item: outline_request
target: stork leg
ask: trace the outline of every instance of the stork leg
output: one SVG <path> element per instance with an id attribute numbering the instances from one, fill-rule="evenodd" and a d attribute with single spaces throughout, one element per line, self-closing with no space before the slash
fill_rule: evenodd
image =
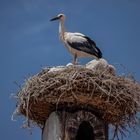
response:
<path id="1" fill-rule="evenodd" d="M 77 54 L 74 54 L 73 66 L 74 65 L 78 64 L 77 63 Z"/>

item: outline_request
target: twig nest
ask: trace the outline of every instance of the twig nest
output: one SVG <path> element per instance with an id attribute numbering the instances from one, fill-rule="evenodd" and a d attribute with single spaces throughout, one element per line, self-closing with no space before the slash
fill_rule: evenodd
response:
<path id="1" fill-rule="evenodd" d="M 43 126 L 46 120 L 52 111 L 59 110 L 73 111 L 85 109 L 93 113 L 95 112 L 101 119 L 107 123 L 117 127 L 118 128 L 126 128 L 127 125 L 134 127 L 139 121 L 137 114 L 139 112 L 140 102 L 140 85 L 133 80 L 127 77 L 122 76 L 117 76 L 115 70 L 114 66 L 109 65 L 105 59 L 101 59 L 99 60 L 94 60 L 90 62 L 84 66 L 75 66 L 75 65 L 56 67 L 43 69 L 41 72 L 35 75 L 27 80 L 22 88 L 17 95 L 18 99 L 18 103 L 17 112 L 19 112 L 26 117 L 39 125 Z"/>

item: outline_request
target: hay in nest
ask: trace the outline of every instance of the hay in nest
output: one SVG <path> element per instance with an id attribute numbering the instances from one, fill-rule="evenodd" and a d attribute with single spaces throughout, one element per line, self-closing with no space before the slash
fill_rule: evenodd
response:
<path id="1" fill-rule="evenodd" d="M 117 131 L 124 132 L 121 130 L 126 130 L 127 126 L 134 128 L 139 123 L 139 119 L 137 113 L 139 112 L 140 104 L 140 85 L 134 81 L 134 79 L 122 76 L 117 76 L 116 73 L 115 68 L 107 63 L 104 59 L 98 61 L 94 60 L 90 62 L 84 66 L 77 66 L 69 65 L 71 66 L 48 68 L 44 69 L 39 73 L 35 75 L 27 80 L 22 88 L 17 95 L 18 99 L 17 106 L 17 112 L 18 112 L 39 125 L 43 126 L 50 113 L 56 110 L 60 110 L 73 111 L 85 109 L 98 115 L 102 120 L 111 125 L 115 127 L 115 133 L 119 132 Z"/>

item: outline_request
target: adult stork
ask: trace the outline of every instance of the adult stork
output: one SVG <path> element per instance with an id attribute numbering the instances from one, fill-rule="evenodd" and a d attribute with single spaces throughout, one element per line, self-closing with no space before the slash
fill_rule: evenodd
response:
<path id="1" fill-rule="evenodd" d="M 98 47 L 97 47 L 95 42 L 88 37 L 81 33 L 76 33 L 78 32 L 73 33 L 69 32 L 65 32 L 64 23 L 65 19 L 65 15 L 64 14 L 60 14 L 56 17 L 51 19 L 52 20 L 50 21 L 59 20 L 59 32 L 61 41 L 63 42 L 65 47 L 68 48 L 69 52 L 74 56 L 73 64 L 77 64 L 77 57 L 93 57 L 97 59 L 101 58 L 102 57 L 102 53 Z"/>

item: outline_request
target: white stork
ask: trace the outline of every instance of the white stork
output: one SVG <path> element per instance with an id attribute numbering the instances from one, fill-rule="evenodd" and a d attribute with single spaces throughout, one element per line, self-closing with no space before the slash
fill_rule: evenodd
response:
<path id="1" fill-rule="evenodd" d="M 98 47 L 97 47 L 95 42 L 88 37 L 83 34 L 79 33 L 77 33 L 65 32 L 64 23 L 65 19 L 65 15 L 64 14 L 60 14 L 56 17 L 51 19 L 51 21 L 58 20 L 59 20 L 59 32 L 61 41 L 63 42 L 65 47 L 68 48 L 69 52 L 74 56 L 73 64 L 77 64 L 77 57 L 93 57 L 97 59 L 101 58 L 102 57 L 102 53 Z"/>

